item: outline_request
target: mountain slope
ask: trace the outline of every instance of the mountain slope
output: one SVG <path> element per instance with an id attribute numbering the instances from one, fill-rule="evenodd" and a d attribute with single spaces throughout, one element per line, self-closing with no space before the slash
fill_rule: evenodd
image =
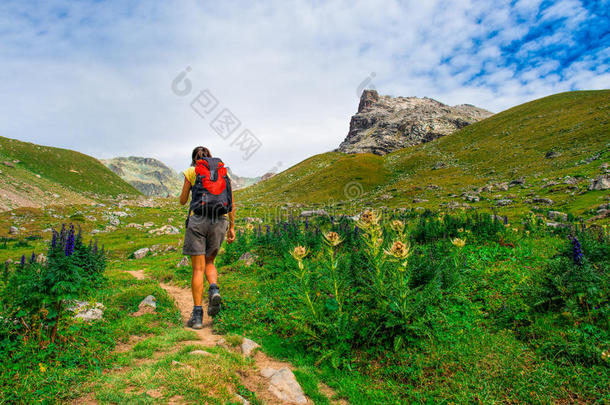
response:
<path id="1" fill-rule="evenodd" d="M 162 162 L 154 158 L 136 157 L 131 156 L 129 157 L 118 157 L 110 159 L 104 159 L 100 160 L 103 164 L 142 193 L 148 196 L 175 196 L 179 194 L 183 183 L 182 177 L 172 169 L 167 166 Z"/>
<path id="2" fill-rule="evenodd" d="M 604 164 L 610 161 L 610 90 L 561 93 L 517 106 L 431 142 L 402 149 L 386 155 L 327 153 L 312 157 L 269 179 L 238 193 L 238 198 L 246 202 L 286 203 L 318 203 L 342 201 L 368 205 L 415 206 L 438 209 L 440 204 L 447 204 L 451 207 L 500 207 L 504 210 L 521 210 L 539 205 L 579 212 L 595 207 L 605 201 L 608 191 L 587 191 L 592 179 L 606 174 L 607 169 Z M 541 203 L 542 199 L 552 200 Z"/>
<path id="3" fill-rule="evenodd" d="M 138 195 L 137 191 L 101 164 L 97 159 L 75 151 L 64 149 L 38 145 L 7 138 L 0 137 L 0 206 L 0 210 L 12 209 L 23 206 L 38 207 L 42 205 L 91 202 L 99 197 L 112 197 L 120 194 L 131 195 Z"/>
<path id="4" fill-rule="evenodd" d="M 348 153 L 359 153 L 368 152 L 383 155 L 402 148 L 427 142 L 448 134 L 492 115 L 489 111 L 470 105 L 465 104 L 454 106 L 449 106 L 430 98 L 379 96 L 376 90 L 364 90 L 361 96 L 357 113 L 351 117 L 348 135 L 340 145 L 338 151 Z"/>

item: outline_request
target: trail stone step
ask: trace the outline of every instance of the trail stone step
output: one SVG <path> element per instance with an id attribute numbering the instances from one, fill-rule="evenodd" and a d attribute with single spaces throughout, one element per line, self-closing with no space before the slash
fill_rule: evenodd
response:
<path id="1" fill-rule="evenodd" d="M 268 390 L 279 399 L 288 403 L 303 404 L 307 403 L 307 400 L 302 389 L 291 370 L 287 368 L 282 368 L 278 370 L 270 368 L 261 369 L 261 375 L 270 380 Z"/>

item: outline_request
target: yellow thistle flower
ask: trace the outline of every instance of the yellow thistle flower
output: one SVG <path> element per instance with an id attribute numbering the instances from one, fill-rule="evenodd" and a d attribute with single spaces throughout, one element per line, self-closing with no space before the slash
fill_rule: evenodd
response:
<path id="1" fill-rule="evenodd" d="M 39 369 L 42 373 L 46 372 L 47 368 L 46 366 L 41 363 L 39 363 Z"/>
<path id="2" fill-rule="evenodd" d="M 378 224 L 380 219 L 379 215 L 373 211 L 371 210 L 364 210 L 360 216 L 359 223 L 360 226 L 364 228 L 368 228 L 369 226 L 373 226 Z"/>
<path id="3" fill-rule="evenodd" d="M 518 228 L 512 228 L 513 231 L 517 233 L 518 232 Z"/>
<path id="4" fill-rule="evenodd" d="M 458 228 L 457 232 L 458 230 L 458 233 L 460 233 L 464 232 L 464 229 L 462 228 Z"/>
<path id="5" fill-rule="evenodd" d="M 528 230 L 525 231 L 525 232 L 528 237 L 530 235 L 530 231 Z"/>
<path id="6" fill-rule="evenodd" d="M 389 250 L 383 250 L 388 255 L 395 257 L 399 259 L 404 259 L 411 255 L 410 246 L 408 243 L 404 243 L 400 241 L 394 241 L 392 245 Z"/>
<path id="7" fill-rule="evenodd" d="M 391 223 L 391 227 L 394 231 L 398 232 L 402 232 L 404 228 L 404 224 L 403 221 L 397 220 L 393 220 Z"/>
<path id="8" fill-rule="evenodd" d="M 328 243 L 332 246 L 336 246 L 340 244 L 343 240 L 338 233 L 334 232 L 335 231 L 331 231 L 324 234 L 324 237 Z"/>
<path id="9" fill-rule="evenodd" d="M 467 240 L 459 238 L 455 238 L 451 241 L 453 245 L 459 248 L 465 247 L 466 241 Z"/>
<path id="10" fill-rule="evenodd" d="M 291 253 L 292 257 L 299 261 L 301 260 L 308 255 L 309 251 L 308 249 L 302 246 L 299 245 L 294 247 L 293 251 Z"/>
<path id="11" fill-rule="evenodd" d="M 254 225 L 250 223 L 249 222 L 246 226 L 246 227 L 248 231 L 252 231 L 254 229 Z"/>

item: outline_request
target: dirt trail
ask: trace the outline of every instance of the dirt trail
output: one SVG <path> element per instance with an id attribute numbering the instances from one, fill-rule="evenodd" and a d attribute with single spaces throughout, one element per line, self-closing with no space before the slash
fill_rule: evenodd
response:
<path id="1" fill-rule="evenodd" d="M 190 317 L 193 306 L 191 290 L 187 288 L 182 288 L 160 282 L 160 285 L 174 300 L 181 313 L 185 328 L 195 332 L 200 339 L 197 341 L 190 341 L 185 343 L 192 344 L 200 344 L 203 346 L 215 346 L 223 336 L 214 334 L 212 326 L 213 322 L 211 317 L 207 316 L 207 303 L 205 299 L 203 305 L 204 317 L 203 328 L 199 330 L 195 330 L 186 326 L 186 323 Z M 282 362 L 273 359 L 258 350 L 252 357 L 255 363 L 255 369 L 245 374 L 240 374 L 242 384 L 251 391 L 256 393 L 257 398 L 261 400 L 266 404 L 278 405 L 290 403 L 279 400 L 268 389 L 269 384 L 267 380 L 261 376 L 260 371 L 265 368 L 271 368 L 275 369 L 286 368 L 293 370 L 294 368 L 290 363 Z M 126 271 L 140 281 L 148 278 L 142 269 L 135 271 Z M 308 397 L 307 404 L 314 404 Z"/>

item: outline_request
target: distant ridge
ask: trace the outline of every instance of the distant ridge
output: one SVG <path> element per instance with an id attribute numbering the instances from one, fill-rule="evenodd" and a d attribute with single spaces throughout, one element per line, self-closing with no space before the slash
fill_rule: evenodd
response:
<path id="1" fill-rule="evenodd" d="M 100 198 L 115 197 L 119 195 L 139 195 L 138 191 L 125 182 L 93 157 L 71 150 L 39 145 L 8 138 L 0 137 L 0 211 L 23 207 L 40 207 L 44 205 L 57 205 L 93 202 Z"/>

